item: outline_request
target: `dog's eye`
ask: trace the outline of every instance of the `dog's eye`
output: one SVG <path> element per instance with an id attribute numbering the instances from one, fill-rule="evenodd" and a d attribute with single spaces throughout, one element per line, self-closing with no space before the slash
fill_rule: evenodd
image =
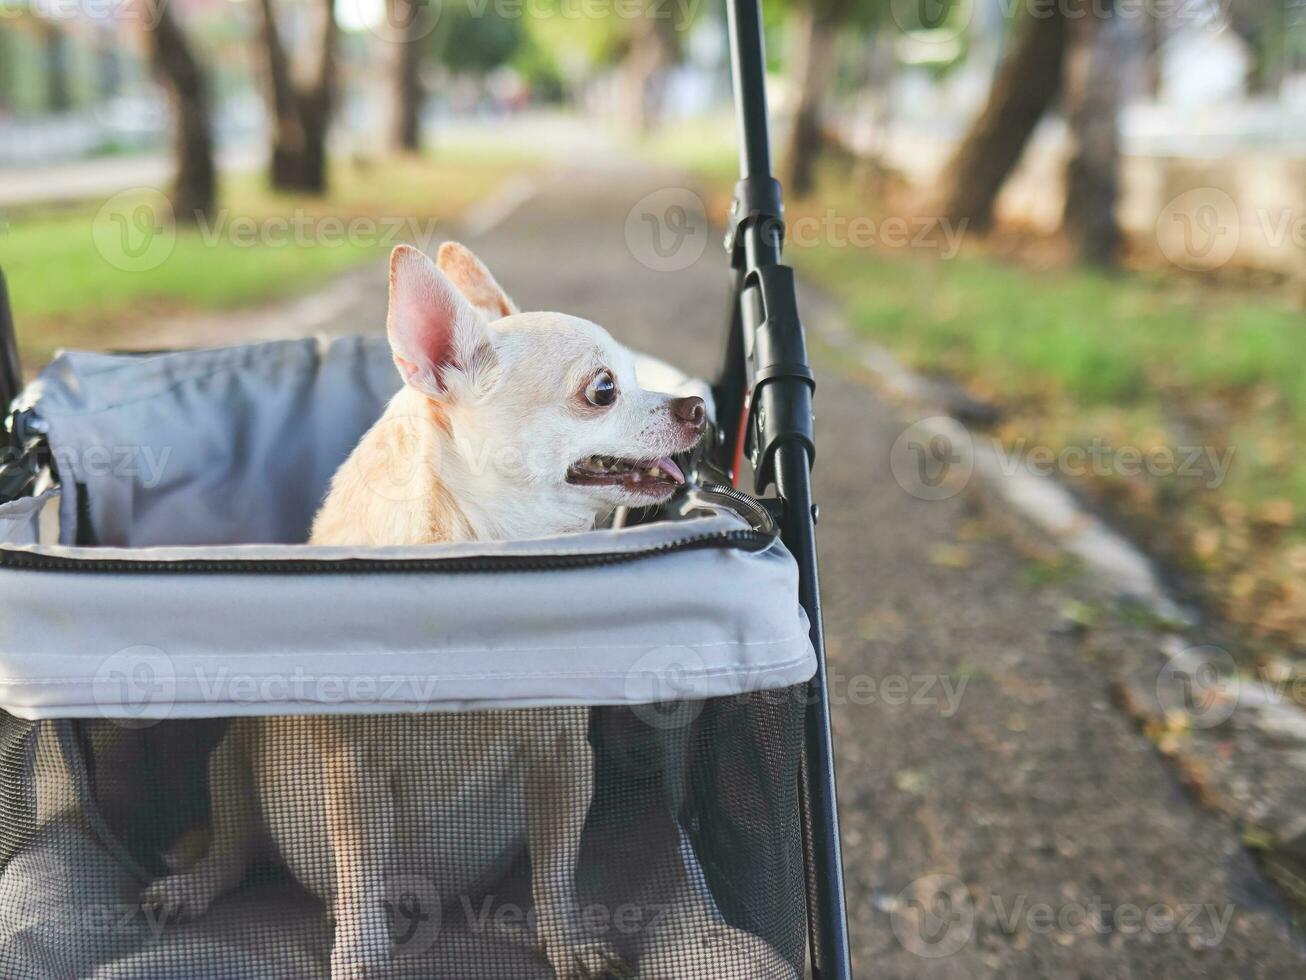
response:
<path id="1" fill-rule="evenodd" d="M 585 398 L 591 404 L 598 407 L 607 407 L 612 405 L 616 399 L 617 392 L 615 379 L 610 371 L 602 370 L 590 381 L 585 390 Z"/>

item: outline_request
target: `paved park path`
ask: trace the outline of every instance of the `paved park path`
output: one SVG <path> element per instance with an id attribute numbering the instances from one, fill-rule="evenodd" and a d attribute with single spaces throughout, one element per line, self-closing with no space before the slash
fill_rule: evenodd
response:
<path id="1" fill-rule="evenodd" d="M 924 501 L 904 491 L 889 471 L 890 448 L 908 422 L 829 354 L 819 364 L 817 491 L 852 934 L 858 975 L 865 978 L 1289 978 L 1306 976 L 1306 960 L 1280 893 L 1263 878 L 1231 825 L 1201 807 L 1184 789 L 1172 768 L 1113 700 L 1114 679 L 1158 657 L 1154 637 L 1141 627 L 1106 621 L 1083 633 L 1064 629 L 1067 602 L 1093 596 L 1092 583 L 1042 576 L 1019 530 L 975 486 L 945 501 Z M 647 193 L 682 184 L 664 173 L 598 160 L 543 175 L 531 196 L 517 190 L 499 211 L 477 215 L 466 238 L 525 309 L 558 309 L 592 318 L 623 340 L 699 372 L 715 371 L 726 299 L 725 262 L 714 233 L 698 261 L 676 273 L 648 267 L 665 263 L 627 231 L 627 215 Z M 322 294 L 214 329 L 212 321 L 194 321 L 195 341 L 380 330 L 384 320 L 385 272 L 375 267 L 352 273 Z"/>

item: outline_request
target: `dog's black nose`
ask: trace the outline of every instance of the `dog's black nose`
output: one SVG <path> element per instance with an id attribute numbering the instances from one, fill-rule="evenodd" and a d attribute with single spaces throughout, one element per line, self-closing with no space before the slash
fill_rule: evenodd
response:
<path id="1" fill-rule="evenodd" d="M 671 410 L 674 417 L 696 432 L 702 432 L 706 425 L 706 407 L 702 397 L 692 396 L 674 399 L 671 403 Z"/>

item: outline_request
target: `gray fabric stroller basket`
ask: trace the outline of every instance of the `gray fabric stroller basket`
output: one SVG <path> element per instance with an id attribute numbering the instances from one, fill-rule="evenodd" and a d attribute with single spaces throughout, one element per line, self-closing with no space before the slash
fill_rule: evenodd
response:
<path id="1" fill-rule="evenodd" d="M 142 356 L 61 355 L 23 397 L 23 425 L 44 434 L 57 479 L 37 495 L 0 506 L 0 970 L 2 980 L 379 977 L 476 978 L 631 975 L 655 980 L 793 978 L 803 975 L 806 932 L 798 773 L 807 686 L 816 665 L 797 591 L 797 567 L 772 530 L 710 493 L 683 501 L 674 519 L 542 540 L 381 549 L 310 548 L 302 543 L 328 481 L 398 385 L 383 341 L 345 338 Z"/>

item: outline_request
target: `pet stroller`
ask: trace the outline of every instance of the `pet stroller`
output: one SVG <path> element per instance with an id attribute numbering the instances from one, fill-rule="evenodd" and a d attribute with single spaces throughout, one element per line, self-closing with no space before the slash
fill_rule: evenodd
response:
<path id="1" fill-rule="evenodd" d="M 383 341 L 358 338 L 129 355 L 63 353 L 24 391 L 0 279 L 0 394 L 11 407 L 0 491 L 0 970 L 2 980 L 392 977 L 525 979 L 567 972 L 541 953 L 542 894 L 573 888 L 583 942 L 602 948 L 602 967 L 578 966 L 573 976 L 632 975 L 657 980 L 850 977 L 809 482 L 813 386 L 790 270 L 781 264 L 781 190 L 770 174 L 760 13 L 757 0 L 728 0 L 742 171 L 726 236 L 734 283 L 724 369 L 713 387 L 681 377 L 669 382 L 709 396 L 710 436 L 684 465 L 691 486 L 658 513 L 630 516 L 611 528 L 553 539 L 401 548 L 309 548 L 302 543 L 327 481 L 399 385 Z M 213 764 L 244 718 L 306 720 L 343 717 L 413 761 L 404 781 L 432 822 L 432 854 L 390 851 L 379 869 L 284 846 L 298 834 L 345 834 L 322 786 L 338 759 L 302 725 L 286 727 L 300 799 L 270 791 L 263 777 Z M 218 797 L 281 825 L 281 847 L 260 851 L 193 915 L 142 898 L 152 881 L 204 865 L 223 836 Z M 522 741 L 547 732 L 560 711 L 582 719 L 583 746 L 529 757 L 593 793 L 578 823 L 540 828 L 521 793 Z M 342 973 L 331 952 L 341 925 L 312 879 L 365 896 L 385 922 L 385 950 Z M 490 736 L 429 744 L 432 717 Z M 546 866 L 535 858 L 538 834 L 563 843 L 575 862 Z"/>

